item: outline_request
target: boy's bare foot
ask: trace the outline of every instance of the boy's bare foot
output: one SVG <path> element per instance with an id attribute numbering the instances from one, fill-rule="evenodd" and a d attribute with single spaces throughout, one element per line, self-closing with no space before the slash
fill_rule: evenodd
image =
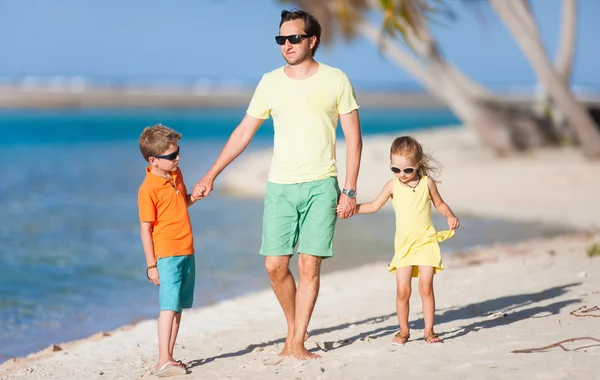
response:
<path id="1" fill-rule="evenodd" d="M 167 377 L 174 376 L 183 375 L 187 374 L 187 369 L 181 366 L 178 362 L 172 361 L 167 361 L 161 365 L 160 363 L 157 365 L 156 370 L 153 374 L 159 377 Z"/>
<path id="2" fill-rule="evenodd" d="M 322 357 L 320 355 L 309 352 L 304 346 L 303 344 L 292 345 L 292 354 L 296 359 L 301 360 L 317 359 Z"/>
<path id="3" fill-rule="evenodd" d="M 407 333 L 402 333 L 402 331 L 399 331 L 394 337 L 392 340 L 392 345 L 405 345 L 409 339 L 410 337 L 410 333 L 406 332 Z"/>

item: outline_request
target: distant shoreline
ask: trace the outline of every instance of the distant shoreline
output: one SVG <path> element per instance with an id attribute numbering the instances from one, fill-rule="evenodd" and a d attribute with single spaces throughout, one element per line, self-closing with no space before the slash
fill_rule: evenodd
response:
<path id="1" fill-rule="evenodd" d="M 108 108 L 142 108 L 147 107 L 176 108 L 215 108 L 246 107 L 254 93 L 250 90 L 188 91 L 179 89 L 157 88 L 89 88 L 81 90 L 62 89 L 58 90 L 44 87 L 34 88 L 26 88 L 4 85 L 0 85 L 0 109 L 21 108 L 44 109 Z M 357 97 L 362 107 L 377 108 L 404 108 L 447 109 L 446 105 L 432 96 L 424 92 L 417 92 L 365 91 L 357 90 Z M 529 104 L 535 101 L 534 96 L 521 95 L 501 97 L 504 101 L 512 103 Z M 587 96 L 580 99 L 589 107 L 600 109 L 600 97 L 592 96 Z"/>
<path id="2" fill-rule="evenodd" d="M 115 107 L 119 108 L 138 107 L 195 108 L 207 108 L 246 107 L 254 93 L 249 90 L 200 92 L 177 90 L 142 88 L 120 89 L 105 88 L 89 89 L 78 91 L 61 90 L 57 91 L 40 87 L 36 89 L 23 89 L 12 86 L 0 86 L 0 108 L 54 108 Z M 426 93 L 414 92 L 356 92 L 362 106 L 384 108 L 447 108 L 444 104 Z"/>

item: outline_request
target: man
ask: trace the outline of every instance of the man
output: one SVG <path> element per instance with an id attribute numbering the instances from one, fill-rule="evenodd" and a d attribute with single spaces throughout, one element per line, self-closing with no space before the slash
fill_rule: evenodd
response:
<path id="1" fill-rule="evenodd" d="M 314 55 L 320 43 L 321 27 L 313 16 L 303 11 L 281 12 L 280 33 L 276 38 L 287 65 L 264 75 L 257 87 L 244 118 L 234 131 L 214 164 L 203 179 L 197 183 L 194 195 L 199 198 L 210 194 L 216 177 L 248 146 L 256 131 L 270 114 L 273 118 L 275 135 L 273 159 L 266 188 L 261 253 L 265 258 L 265 266 L 274 292 L 285 314 L 288 330 L 285 345 L 280 355 L 292 355 L 299 359 L 319 358 L 317 354 L 310 353 L 304 346 L 308 326 L 319 291 L 321 259 L 333 256 L 333 235 L 337 216 L 335 208 L 339 205 L 341 218 L 351 217 L 356 211 L 356 188 L 362 145 L 358 108 L 350 81 L 342 71 L 314 61 Z M 345 186 L 340 195 L 337 178 L 335 140 L 338 117 L 341 123 L 347 145 Z M 297 288 L 288 264 L 299 239 L 299 282 Z"/>

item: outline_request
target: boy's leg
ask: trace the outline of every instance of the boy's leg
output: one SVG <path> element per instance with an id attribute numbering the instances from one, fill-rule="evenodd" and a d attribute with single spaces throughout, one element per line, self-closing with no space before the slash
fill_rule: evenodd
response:
<path id="1" fill-rule="evenodd" d="M 411 284 L 413 270 L 412 266 L 396 268 L 396 277 L 397 287 L 396 302 L 397 316 L 400 328 L 400 333 L 393 339 L 393 343 L 402 344 L 406 342 L 410 334 L 409 323 L 409 311 L 410 309 L 409 302 L 412 289 Z"/>
<path id="2" fill-rule="evenodd" d="M 163 365 L 171 362 L 175 362 L 172 357 L 172 349 L 177 333 L 179 326 L 179 321 L 176 314 L 180 314 L 182 307 L 180 293 L 182 286 L 182 269 L 181 271 L 182 259 L 181 255 L 159 259 L 157 263 L 160 278 L 159 301 L 161 310 L 158 321 L 159 359 L 157 366 L 157 370 L 161 369 Z"/>
<path id="3" fill-rule="evenodd" d="M 181 286 L 179 292 L 179 297 L 181 308 L 185 309 L 193 307 L 195 280 L 195 257 L 192 253 L 192 255 L 178 257 L 178 266 L 181 277 Z M 172 329 L 169 351 L 171 360 L 175 360 L 173 357 L 174 348 L 180 326 L 182 314 L 180 310 L 175 316 Z"/>
<path id="4" fill-rule="evenodd" d="M 161 310 L 158 320 L 158 333 L 159 353 L 159 357 L 157 365 L 155 370 L 159 370 L 165 364 L 173 361 L 170 350 L 170 345 L 173 326 L 176 312 L 169 310 Z"/>
<path id="5" fill-rule="evenodd" d="M 172 328 L 170 337 L 169 350 L 169 357 L 172 361 L 173 359 L 173 352 L 179 329 L 181 320 L 182 312 L 178 312 L 180 313 L 176 313 L 172 324 Z"/>
<path id="6" fill-rule="evenodd" d="M 428 266 L 419 266 L 419 291 L 422 301 L 422 307 L 424 319 L 424 333 L 427 343 L 431 343 L 440 342 L 439 338 L 435 335 L 434 330 L 435 302 L 433 287 L 433 283 L 435 268 Z"/>

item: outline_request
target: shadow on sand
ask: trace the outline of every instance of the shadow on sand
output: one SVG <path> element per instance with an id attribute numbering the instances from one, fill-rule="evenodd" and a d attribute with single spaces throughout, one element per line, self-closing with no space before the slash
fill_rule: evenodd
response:
<path id="1" fill-rule="evenodd" d="M 499 318 L 480 320 L 464 326 L 459 326 L 455 331 L 439 334 L 445 340 L 455 339 L 480 330 L 508 325 L 530 318 L 542 318 L 559 313 L 565 307 L 580 302 L 580 299 L 565 300 L 542 306 L 536 306 L 537 303 L 559 297 L 567 293 L 570 288 L 580 285 L 582 283 L 573 283 L 550 288 L 539 292 L 513 295 L 470 304 L 454 309 L 446 310 L 436 316 L 436 324 L 468 319 L 486 317 L 500 312 Z M 360 340 L 375 339 L 391 335 L 398 330 L 395 312 L 384 315 L 365 319 L 357 322 L 347 323 L 325 328 L 310 330 L 311 337 L 346 329 L 351 326 L 365 326 L 383 323 L 393 318 L 395 323 L 371 329 L 339 341 L 318 343 L 321 350 L 330 351 L 346 346 Z M 284 337 L 276 340 L 250 345 L 245 348 L 235 352 L 226 353 L 209 358 L 193 360 L 187 365 L 190 368 L 209 363 L 216 360 L 236 357 L 248 354 L 259 348 L 263 348 L 285 342 Z M 410 323 L 412 329 L 423 329 L 424 325 L 422 318 Z M 316 351 L 320 349 L 314 348 L 309 351 Z M 513 311 L 519 308 L 523 310 Z"/>

